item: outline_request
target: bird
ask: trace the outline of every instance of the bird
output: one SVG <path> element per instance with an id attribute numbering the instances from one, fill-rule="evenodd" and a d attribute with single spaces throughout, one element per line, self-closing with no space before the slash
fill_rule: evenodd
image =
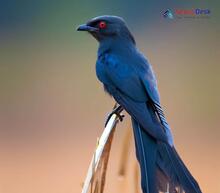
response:
<path id="1" fill-rule="evenodd" d="M 151 65 L 146 58 L 137 47 L 136 42 L 134 37 L 128 28 L 126 23 L 122 17 L 110 15 L 103 15 L 91 19 L 77 28 L 77 31 L 85 31 L 92 35 L 99 43 L 96 65 L 96 73 L 98 80 L 103 84 L 104 90 L 120 105 L 114 111 L 114 113 L 120 112 L 124 110 L 130 115 L 134 134 L 136 155 L 140 167 L 141 179 L 141 187 L 143 193 L 157 193 L 161 192 L 178 193 L 200 193 L 202 192 L 197 182 L 185 165 L 176 150 L 174 145 L 173 136 L 169 125 L 166 120 L 160 100 L 156 77 L 154 73 Z"/>

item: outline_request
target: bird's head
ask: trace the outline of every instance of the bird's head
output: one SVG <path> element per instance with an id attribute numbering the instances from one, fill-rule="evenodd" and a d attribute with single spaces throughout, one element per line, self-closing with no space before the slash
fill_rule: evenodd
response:
<path id="1" fill-rule="evenodd" d="M 107 40 L 113 41 L 111 40 L 121 39 L 132 42 L 134 45 L 135 43 L 135 41 L 132 35 L 128 29 L 125 22 L 121 17 L 105 15 L 103 16 L 96 17 L 90 20 L 85 24 L 80 25 L 77 29 L 77 31 L 86 31 L 88 32 L 100 42 Z"/>

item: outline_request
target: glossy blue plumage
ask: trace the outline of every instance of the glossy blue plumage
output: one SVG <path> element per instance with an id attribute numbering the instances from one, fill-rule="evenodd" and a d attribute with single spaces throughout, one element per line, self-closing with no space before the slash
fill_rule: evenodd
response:
<path id="1" fill-rule="evenodd" d="M 175 192 L 184 193 L 201 193 L 199 186 L 182 161 L 174 148 L 173 139 L 170 128 L 166 120 L 160 103 L 160 99 L 155 76 L 149 63 L 136 47 L 134 38 L 129 31 L 123 19 L 115 16 L 102 16 L 93 19 L 85 25 L 79 27 L 79 30 L 91 30 L 90 32 L 99 42 L 98 58 L 96 64 L 96 73 L 99 80 L 103 83 L 105 91 L 109 93 L 131 116 L 134 134 L 137 158 L 140 164 L 141 174 L 141 184 L 143 193 Z M 106 24 L 106 29 L 98 29 L 98 24 L 100 21 Z"/>
<path id="2" fill-rule="evenodd" d="M 153 122 L 151 117 L 148 112 L 146 104 L 148 102 L 152 102 L 152 104 L 160 104 L 156 81 L 151 67 L 146 60 L 139 51 L 135 47 L 128 44 L 127 47 L 118 47 L 107 50 L 103 49 L 103 47 L 100 47 L 99 52 L 99 56 L 96 65 L 96 70 L 97 76 L 104 85 L 107 92 L 115 98 L 117 102 L 123 106 L 142 126 L 147 132 L 155 138 L 163 141 L 169 143 L 173 146 L 173 140 L 168 127 L 167 128 L 169 135 L 166 134 L 166 128 L 164 128 L 157 122 Z"/>
<path id="3" fill-rule="evenodd" d="M 157 189 L 174 191 L 175 187 L 180 186 L 185 191 L 191 193 L 199 193 L 201 192 L 197 183 L 184 165 L 173 147 L 173 140 L 171 132 L 163 113 L 160 103 L 156 80 L 154 74 L 150 65 L 134 45 L 128 45 L 124 42 L 123 44 L 132 47 L 119 47 L 108 49 L 104 49 L 100 47 L 98 55 L 99 56 L 96 65 L 96 71 L 98 79 L 103 83 L 106 91 L 131 115 L 134 132 L 136 147 L 136 153 L 140 164 L 141 172 L 141 182 L 143 193 L 155 193 L 159 191 Z M 163 182 L 160 181 L 163 175 L 168 175 L 168 179 Z M 165 184 L 170 184 L 169 187 Z"/>

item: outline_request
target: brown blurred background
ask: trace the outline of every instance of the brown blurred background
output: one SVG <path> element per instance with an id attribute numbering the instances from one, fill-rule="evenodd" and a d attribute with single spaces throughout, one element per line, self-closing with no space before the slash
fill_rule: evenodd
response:
<path id="1" fill-rule="evenodd" d="M 79 193 L 95 146 L 97 137 L 101 134 L 106 116 L 115 102 L 104 93 L 101 84 L 96 80 L 95 71 L 96 50 L 98 45 L 92 37 L 85 33 L 78 33 L 74 30 L 78 25 L 95 16 L 106 14 L 112 14 L 122 16 L 127 22 L 136 39 L 138 46 L 150 61 L 157 75 L 162 102 L 169 123 L 173 131 L 176 147 L 184 161 L 198 181 L 204 193 L 220 193 L 220 133 L 219 129 L 220 123 L 220 86 L 220 73 L 219 57 L 220 53 L 219 36 L 220 4 L 216 1 L 195 1 L 185 2 L 161 1 L 126 1 L 104 1 L 57 1 L 30 1 L 2 0 L 0 4 L 0 150 L 0 193 Z M 129 180 L 119 181 L 117 176 L 123 136 L 129 125 L 129 116 L 126 120 L 117 127 L 111 155 L 107 181 L 106 192 L 130 192 L 129 188 L 133 182 L 132 174 L 135 163 L 134 147 L 132 146 L 128 168 L 130 175 Z M 211 10 L 211 15 L 207 18 L 164 19 L 161 14 L 168 8 L 172 10 L 176 8 L 183 9 L 202 8 Z"/>

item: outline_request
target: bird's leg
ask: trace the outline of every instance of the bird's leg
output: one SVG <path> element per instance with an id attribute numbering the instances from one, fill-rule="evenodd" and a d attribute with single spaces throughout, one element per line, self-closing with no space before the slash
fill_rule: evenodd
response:
<path id="1" fill-rule="evenodd" d="M 116 102 L 113 108 L 113 111 L 108 115 L 106 120 L 105 123 L 105 128 L 107 124 L 113 114 L 116 114 L 120 121 L 123 121 L 124 115 L 119 114 L 123 111 L 123 107 L 120 105 L 118 106 Z"/>

